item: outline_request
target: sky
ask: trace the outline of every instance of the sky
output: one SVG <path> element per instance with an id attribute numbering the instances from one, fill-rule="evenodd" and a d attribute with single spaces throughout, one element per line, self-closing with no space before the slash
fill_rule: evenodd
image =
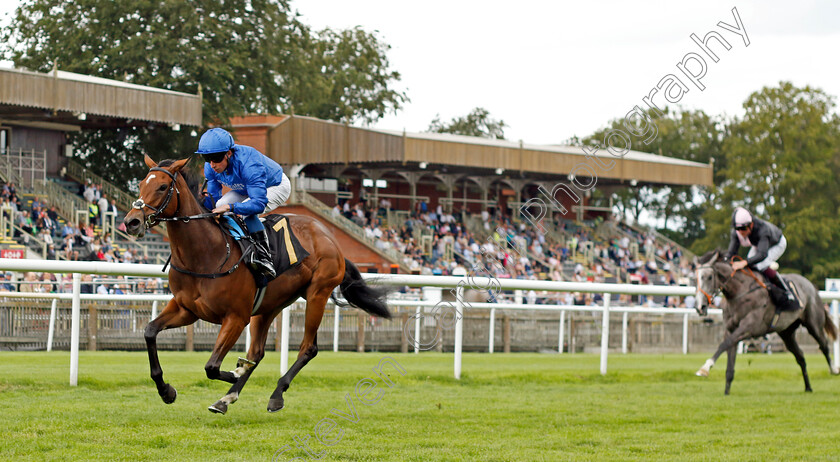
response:
<path id="1" fill-rule="evenodd" d="M 533 144 L 559 144 L 573 136 L 586 136 L 635 108 L 668 73 L 678 76 L 689 88 L 678 104 L 685 109 L 701 109 L 712 115 L 741 116 L 743 101 L 753 92 L 785 80 L 800 86 L 809 85 L 840 96 L 840 64 L 835 56 L 840 47 L 840 2 L 818 1 L 721 1 L 685 2 L 663 1 L 495 1 L 428 0 L 421 2 L 399 2 L 379 0 L 291 0 L 304 22 L 317 29 L 361 27 L 376 34 L 391 47 L 388 56 L 392 67 L 403 76 L 394 86 L 406 92 L 411 101 L 400 111 L 373 124 L 378 128 L 423 132 L 436 115 L 445 121 L 482 106 L 507 124 L 506 138 Z M 702 92 L 676 66 L 688 53 L 697 53 L 706 62 L 706 74 L 700 81 Z M 714 41 L 710 46 L 720 59 L 714 63 L 689 37 L 693 33 L 701 38 L 714 29 L 732 46 L 728 51 Z M 719 21 L 735 26 L 732 8 L 736 8 L 750 43 L 746 46 L 742 37 L 718 26 Z M 13 10 L 19 1 L 1 0 L 0 14 Z M 698 72 L 697 61 L 687 63 L 688 72 Z M 663 104 L 661 91 L 652 102 Z"/>

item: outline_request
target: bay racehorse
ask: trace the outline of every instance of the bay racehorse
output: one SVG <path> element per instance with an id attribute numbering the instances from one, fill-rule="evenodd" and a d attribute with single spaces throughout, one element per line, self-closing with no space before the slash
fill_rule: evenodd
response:
<path id="1" fill-rule="evenodd" d="M 696 372 L 697 376 L 708 376 L 711 368 L 722 353 L 727 351 L 727 361 L 725 394 L 729 394 L 731 383 L 734 377 L 734 368 L 738 345 L 740 341 L 777 332 L 787 348 L 794 356 L 801 369 L 805 384 L 805 391 L 812 392 L 803 353 L 795 338 L 795 330 L 803 325 L 818 344 L 828 363 L 831 373 L 837 375 L 840 371 L 832 366 L 827 338 L 836 339 L 837 331 L 815 286 L 804 277 L 794 274 L 784 275 L 785 279 L 794 284 L 802 302 L 796 310 L 780 312 L 775 324 L 776 309 L 770 298 L 765 282 L 748 268 L 733 272 L 731 264 L 721 259 L 719 249 L 708 253 L 697 260 L 697 312 L 704 317 L 719 290 L 725 298 L 722 309 L 727 334 L 714 355 Z"/>
<path id="2" fill-rule="evenodd" d="M 169 284 L 173 297 L 159 315 L 147 325 L 144 333 L 150 362 L 151 376 L 163 401 L 168 404 L 175 401 L 177 393 L 164 379 L 157 352 L 156 337 L 163 330 L 189 325 L 199 319 L 222 326 L 205 369 L 208 378 L 233 384 L 226 395 L 209 407 L 210 411 L 224 414 L 232 403 L 236 401 L 245 383 L 263 358 L 269 328 L 277 314 L 300 297 L 306 299 L 305 330 L 296 361 L 280 379 L 268 402 L 268 411 L 274 412 L 284 408 L 283 395 L 296 375 L 317 353 L 317 333 L 327 301 L 337 286 L 350 304 L 376 316 L 391 318 L 385 300 L 387 290 L 366 285 L 355 265 L 344 258 L 338 243 L 329 230 L 313 218 L 288 214 L 289 225 L 309 255 L 297 265 L 279 275 L 269 283 L 259 306 L 254 307 L 257 285 L 250 271 L 242 262 L 242 252 L 237 244 L 198 202 L 198 183 L 185 167 L 189 159 L 156 163 L 146 155 L 145 162 L 151 170 L 139 184 L 140 196 L 124 219 L 127 232 L 139 236 L 160 221 L 166 221 L 171 249 L 171 268 L 169 272 Z M 222 361 L 250 322 L 251 340 L 246 360 L 240 359 L 234 371 L 220 371 Z"/>

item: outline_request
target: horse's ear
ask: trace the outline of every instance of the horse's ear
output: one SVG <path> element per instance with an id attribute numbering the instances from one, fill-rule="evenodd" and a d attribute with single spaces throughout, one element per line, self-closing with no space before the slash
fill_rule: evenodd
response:
<path id="1" fill-rule="evenodd" d="M 711 259 L 709 263 L 713 264 L 713 263 L 717 262 L 720 256 L 720 251 L 718 250 L 716 250 Z"/>
<path id="2" fill-rule="evenodd" d="M 157 163 L 155 163 L 153 159 L 148 155 L 146 154 L 144 158 L 144 161 L 147 166 L 151 169 L 152 168 L 157 167 Z"/>
<path id="3" fill-rule="evenodd" d="M 186 158 L 173 162 L 169 169 L 172 172 L 176 172 L 181 170 L 190 160 L 190 158 Z"/>

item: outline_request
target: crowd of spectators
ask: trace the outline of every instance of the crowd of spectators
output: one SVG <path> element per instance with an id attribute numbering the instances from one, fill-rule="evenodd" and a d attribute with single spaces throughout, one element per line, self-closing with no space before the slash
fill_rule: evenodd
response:
<path id="1" fill-rule="evenodd" d="M 165 293 L 167 281 L 161 278 L 150 278 L 115 276 L 97 276 L 89 274 L 83 274 L 80 286 L 81 293 L 86 294 L 150 294 Z M 26 272 L 19 276 L 11 272 L 0 272 L 0 292 L 64 293 L 72 293 L 72 274 L 55 274 L 47 272 Z"/>
<path id="2" fill-rule="evenodd" d="M 119 213 L 114 200 L 108 201 L 100 186 L 89 182 L 80 186 L 79 195 L 84 198 L 89 205 L 87 219 L 77 223 L 65 222 L 60 218 L 55 206 L 36 196 L 29 205 L 22 202 L 13 183 L 4 184 L 0 193 L 0 209 L 7 219 L 13 220 L 17 227 L 14 237 L 20 239 L 24 245 L 30 244 L 31 237 L 36 237 L 46 245 L 46 258 L 50 260 L 61 258 L 73 261 L 101 261 L 127 263 L 150 263 L 143 255 L 136 255 L 126 248 L 122 250 L 114 245 L 111 234 L 102 231 L 108 212 Z"/>
<path id="3" fill-rule="evenodd" d="M 598 241 L 589 227 L 582 228 L 558 217 L 553 224 L 554 229 L 566 236 L 564 240 L 554 239 L 524 223 L 514 223 L 496 207 L 489 207 L 478 216 L 488 238 L 480 239 L 466 227 L 467 214 L 462 211 L 451 213 L 445 212 L 441 206 L 431 210 L 422 200 L 406 220 L 384 225 L 391 204 L 383 198 L 376 208 L 364 200 L 352 205 L 347 201 L 335 206 L 332 213 L 344 216 L 364 228 L 365 235 L 380 249 L 395 249 L 404 255 L 403 262 L 412 272 L 420 274 L 449 275 L 459 266 L 475 275 L 522 279 L 548 279 L 558 281 L 621 282 L 666 285 L 689 285 L 692 271 L 689 262 L 682 258 L 681 250 L 667 243 L 659 244 L 652 233 L 641 234 L 617 222 L 612 222 L 622 231 L 620 236 Z M 527 296 L 534 303 L 556 303 L 558 297 L 570 304 L 598 304 L 602 295 L 532 293 Z M 623 296 L 619 302 L 647 303 L 668 306 L 685 306 L 694 302 L 691 298 L 665 297 L 650 298 L 642 296 L 633 300 Z"/>
<path id="4" fill-rule="evenodd" d="M 692 270 L 678 248 L 669 244 L 659 244 L 653 234 L 644 234 L 613 220 L 614 228 L 621 231 L 608 240 L 595 238 L 592 227 L 580 227 L 557 216 L 551 227 L 566 238 L 550 237 L 524 222 L 513 223 L 502 207 L 488 207 L 476 218 L 484 229 L 480 238 L 467 228 L 468 214 L 461 209 L 453 213 L 444 211 L 441 205 L 431 209 L 425 201 L 418 201 L 413 212 L 400 215 L 407 218 L 384 225 L 389 217 L 393 218 L 390 200 L 383 197 L 377 204 L 364 199 L 354 204 L 344 201 L 334 207 L 333 213 L 345 217 L 363 228 L 366 236 L 381 250 L 393 249 L 402 254 L 402 263 L 415 274 L 450 275 L 458 266 L 474 274 L 499 278 L 567 280 L 582 282 L 623 282 L 666 285 L 688 285 Z M 79 193 L 90 205 L 87 222 L 59 226 L 56 209 L 35 199 L 29 207 L 24 207 L 16 196 L 14 184 L 4 185 L 2 192 L 2 209 L 13 209 L 19 227 L 48 244 L 48 259 L 60 255 L 69 260 L 93 260 L 128 263 L 147 262 L 143 257 L 115 247 L 109 233 L 97 233 L 95 225 L 103 225 L 106 210 L 116 212 L 114 201 L 108 202 L 99 185 L 88 183 L 80 186 Z M 600 295 L 560 294 L 562 301 L 577 304 L 599 303 Z M 530 293 L 527 298 L 536 303 L 556 302 L 558 295 Z M 678 306 L 686 301 L 670 297 L 663 302 L 667 306 Z M 639 302 L 649 301 L 642 297 Z"/>

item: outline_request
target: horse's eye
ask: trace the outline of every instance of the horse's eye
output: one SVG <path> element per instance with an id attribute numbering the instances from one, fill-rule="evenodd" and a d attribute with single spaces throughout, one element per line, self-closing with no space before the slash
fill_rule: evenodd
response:
<path id="1" fill-rule="evenodd" d="M 168 187 L 167 185 L 163 184 L 158 189 L 158 191 L 162 192 L 166 190 Z"/>

